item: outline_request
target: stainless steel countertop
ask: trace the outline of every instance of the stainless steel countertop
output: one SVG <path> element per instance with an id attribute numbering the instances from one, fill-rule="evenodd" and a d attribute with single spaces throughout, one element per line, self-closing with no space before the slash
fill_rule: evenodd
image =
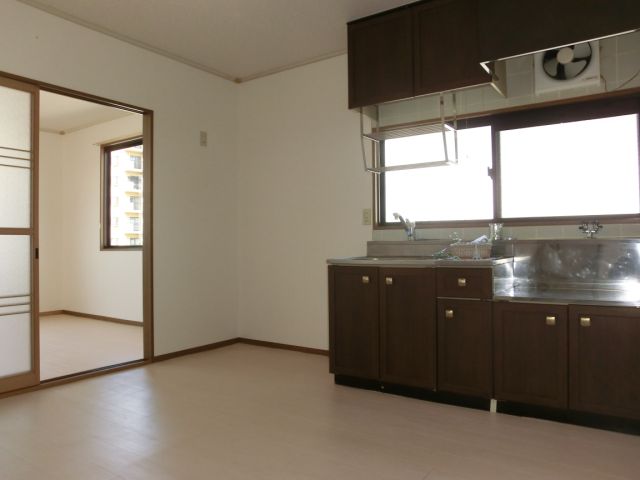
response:
<path id="1" fill-rule="evenodd" d="M 436 258 L 432 256 L 391 256 L 385 257 L 361 256 L 359 257 L 335 258 L 326 260 L 329 265 L 358 266 L 389 267 L 417 268 L 432 267 L 462 267 L 466 268 L 481 267 L 491 267 L 502 264 L 510 263 L 514 260 L 510 257 L 479 259 L 480 260 L 463 259 Z"/>

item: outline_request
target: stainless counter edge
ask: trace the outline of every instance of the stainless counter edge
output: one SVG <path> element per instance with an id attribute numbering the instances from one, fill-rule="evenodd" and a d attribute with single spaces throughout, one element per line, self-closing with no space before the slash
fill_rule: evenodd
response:
<path id="1" fill-rule="evenodd" d="M 470 259 L 461 259 L 457 260 L 449 259 L 435 259 L 431 258 L 419 259 L 412 258 L 404 259 L 399 258 L 387 259 L 383 257 L 370 258 L 358 257 L 348 257 L 346 258 L 339 258 L 327 259 L 327 264 L 331 265 L 352 266 L 391 267 L 414 268 L 437 267 L 459 267 L 463 268 L 484 267 L 491 267 L 502 264 L 509 263 L 513 261 L 512 257 L 483 259 L 476 260 Z"/>

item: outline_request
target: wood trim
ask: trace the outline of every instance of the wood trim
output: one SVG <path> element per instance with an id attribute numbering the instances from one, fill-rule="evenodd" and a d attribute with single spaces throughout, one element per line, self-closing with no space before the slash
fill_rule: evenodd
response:
<path id="1" fill-rule="evenodd" d="M 326 356 L 329 356 L 329 351 L 324 349 L 319 349 L 315 348 L 298 346 L 294 345 L 258 340 L 251 339 L 240 337 L 236 339 L 238 343 L 240 343 L 271 348 L 293 351 L 304 353 L 314 354 Z"/>
<path id="2" fill-rule="evenodd" d="M 31 228 L 8 228 L 0 227 L 0 235 L 22 235 L 29 236 L 33 235 L 33 229 Z"/>
<path id="3" fill-rule="evenodd" d="M 32 129 L 31 136 L 31 237 L 31 300 L 32 328 L 31 332 L 32 338 L 32 370 L 35 374 L 34 385 L 40 381 L 40 352 L 39 329 L 39 144 L 40 134 L 39 130 L 40 120 L 40 90 L 36 87 L 32 94 L 32 99 L 31 112 L 32 118 L 31 125 Z"/>
<path id="4" fill-rule="evenodd" d="M 84 313 L 75 311 L 65 310 L 61 310 L 60 313 L 76 317 L 86 318 L 103 321 L 133 326 L 143 327 L 143 322 L 141 322 L 100 315 Z M 52 316 L 56 313 L 51 313 Z"/>
<path id="5" fill-rule="evenodd" d="M 220 348 L 239 343 L 240 339 L 238 338 L 234 338 L 226 340 L 191 348 L 169 353 L 156 356 L 153 357 L 153 362 L 163 361 L 179 357 L 203 352 Z"/>
<path id="6" fill-rule="evenodd" d="M 62 95 L 103 105 L 117 108 L 141 114 L 152 112 L 152 110 L 140 107 L 99 96 L 82 92 L 41 81 L 2 71 L 0 71 L 0 76 L 6 77 L 6 81 L 11 81 L 20 82 L 34 86 L 42 90 Z"/>
<path id="7" fill-rule="evenodd" d="M 152 111 L 148 111 L 143 114 L 143 152 L 144 157 L 143 174 L 143 323 L 144 327 L 143 334 L 143 355 L 145 360 L 152 360 L 154 356 L 154 299 L 153 276 L 153 196 L 154 122 L 154 115 Z"/>
<path id="8" fill-rule="evenodd" d="M 64 314 L 66 312 L 63 310 L 55 310 L 51 311 L 39 312 L 39 317 L 42 317 L 51 316 Z"/>

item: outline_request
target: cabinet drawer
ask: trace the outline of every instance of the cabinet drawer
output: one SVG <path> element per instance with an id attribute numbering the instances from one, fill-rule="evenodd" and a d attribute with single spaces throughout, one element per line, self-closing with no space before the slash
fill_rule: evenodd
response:
<path id="1" fill-rule="evenodd" d="M 437 271 L 437 297 L 466 298 L 488 299 L 492 298 L 492 270 L 489 268 L 479 268 L 475 269 L 467 268 L 439 268 Z"/>

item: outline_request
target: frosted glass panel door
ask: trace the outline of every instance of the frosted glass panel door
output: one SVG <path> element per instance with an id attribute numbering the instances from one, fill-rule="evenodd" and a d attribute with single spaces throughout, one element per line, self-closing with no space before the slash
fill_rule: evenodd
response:
<path id="1" fill-rule="evenodd" d="M 37 116 L 39 96 L 37 87 L 0 77 L 0 392 L 10 391 L 39 383 L 37 304 L 37 260 L 34 253 L 37 248 L 36 196 L 37 192 Z"/>

